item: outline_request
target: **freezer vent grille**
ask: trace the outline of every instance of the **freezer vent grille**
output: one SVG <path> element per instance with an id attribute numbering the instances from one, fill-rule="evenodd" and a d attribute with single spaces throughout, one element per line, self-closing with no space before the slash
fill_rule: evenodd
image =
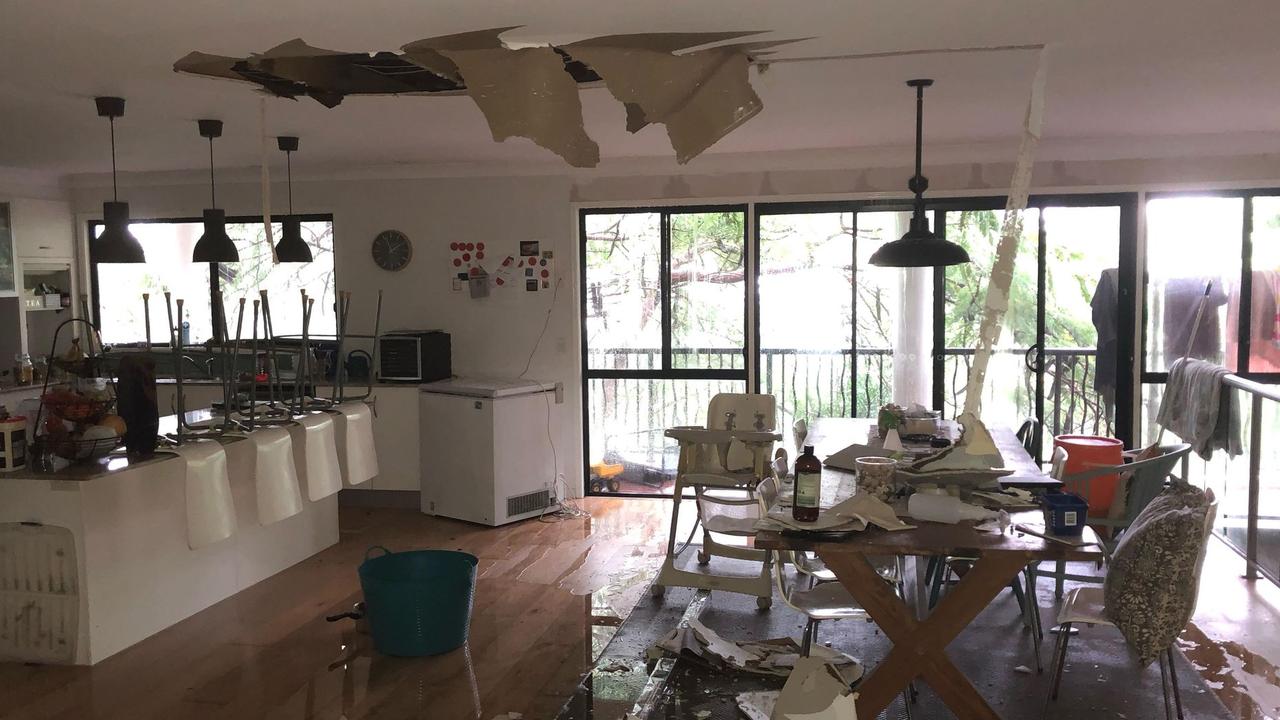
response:
<path id="1" fill-rule="evenodd" d="M 550 505 L 550 492 L 546 489 L 536 491 L 522 495 L 508 497 L 507 502 L 507 518 L 545 509 Z"/>
<path id="2" fill-rule="evenodd" d="M 17 523 L 0 523 L 0 660 L 49 663 L 69 663 L 75 660 L 79 618 L 78 575 L 74 536 L 68 528 Z"/>

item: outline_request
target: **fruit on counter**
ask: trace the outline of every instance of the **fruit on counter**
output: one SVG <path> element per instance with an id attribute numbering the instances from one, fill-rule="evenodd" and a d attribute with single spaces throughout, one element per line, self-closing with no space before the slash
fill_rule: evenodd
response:
<path id="1" fill-rule="evenodd" d="M 112 429 L 118 436 L 122 436 L 126 433 L 127 426 L 123 418 L 118 415 L 106 415 L 98 424 L 98 426 Z"/>

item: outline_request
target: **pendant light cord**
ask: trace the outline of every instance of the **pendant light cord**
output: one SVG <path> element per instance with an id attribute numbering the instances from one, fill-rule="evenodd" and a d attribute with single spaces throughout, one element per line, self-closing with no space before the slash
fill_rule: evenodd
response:
<path id="1" fill-rule="evenodd" d="M 915 174 L 918 179 L 922 174 L 922 145 L 923 123 L 923 97 L 924 89 L 922 85 L 916 88 L 917 94 L 916 140 Z M 921 199 L 923 194 L 923 188 L 919 188 L 916 193 L 917 200 Z"/>
<path id="2" fill-rule="evenodd" d="M 117 172 L 116 167 L 116 149 L 114 135 L 114 117 L 109 117 L 110 135 L 111 144 L 112 166 L 113 194 L 113 201 L 118 202 Z"/>
<path id="3" fill-rule="evenodd" d="M 209 137 L 210 176 L 211 188 L 211 208 L 217 208 L 216 197 L 216 188 L 214 174 L 213 137 Z"/>
<path id="4" fill-rule="evenodd" d="M 291 152 L 286 152 L 287 174 L 288 202 L 289 214 L 293 216 L 292 197 L 291 163 Z"/>

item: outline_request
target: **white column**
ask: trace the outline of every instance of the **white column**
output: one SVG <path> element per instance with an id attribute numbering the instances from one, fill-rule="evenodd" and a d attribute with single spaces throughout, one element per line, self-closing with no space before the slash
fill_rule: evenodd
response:
<path id="1" fill-rule="evenodd" d="M 899 288 L 896 331 L 893 362 L 894 376 L 893 399 L 896 404 L 906 407 L 915 402 L 930 407 L 932 367 L 932 296 L 933 268 L 906 268 L 899 270 Z M 900 237 L 908 228 L 911 213 L 897 213 L 894 237 Z"/>

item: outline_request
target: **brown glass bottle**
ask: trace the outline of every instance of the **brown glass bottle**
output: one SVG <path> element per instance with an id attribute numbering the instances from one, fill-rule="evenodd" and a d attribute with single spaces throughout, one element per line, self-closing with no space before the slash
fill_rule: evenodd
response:
<path id="1" fill-rule="evenodd" d="M 802 454 L 796 459 L 794 474 L 793 518 L 800 522 L 812 522 L 817 520 L 819 516 L 821 485 L 821 464 L 814 454 L 812 446 L 805 446 Z"/>

